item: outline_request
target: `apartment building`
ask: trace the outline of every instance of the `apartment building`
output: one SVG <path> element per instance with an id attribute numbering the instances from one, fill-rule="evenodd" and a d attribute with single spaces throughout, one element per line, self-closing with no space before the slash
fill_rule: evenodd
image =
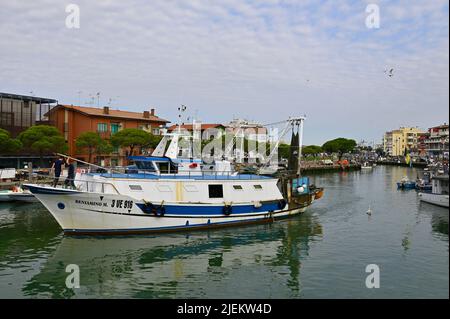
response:
<path id="1" fill-rule="evenodd" d="M 394 156 L 401 156 L 408 152 L 413 153 L 419 153 L 420 136 L 425 132 L 417 127 L 401 127 L 395 130 L 389 131 L 384 134 L 383 141 L 383 147 L 384 151 L 387 155 Z"/>
<path id="2" fill-rule="evenodd" d="M 69 148 L 68 155 L 87 161 L 89 155 L 81 153 L 76 148 L 76 140 L 81 133 L 88 132 L 97 132 L 104 140 L 109 140 L 112 135 L 125 128 L 137 128 L 159 135 L 160 129 L 170 122 L 155 115 L 155 108 L 149 111 L 139 112 L 134 112 L 119 110 L 114 110 L 109 107 L 98 108 L 81 106 L 67 105 L 59 104 L 48 112 L 48 116 L 51 124 L 57 127 L 64 136 Z M 105 157 L 100 154 L 96 154 L 93 161 L 101 165 L 123 165 L 126 154 L 122 150 L 116 149 L 110 157 Z"/>

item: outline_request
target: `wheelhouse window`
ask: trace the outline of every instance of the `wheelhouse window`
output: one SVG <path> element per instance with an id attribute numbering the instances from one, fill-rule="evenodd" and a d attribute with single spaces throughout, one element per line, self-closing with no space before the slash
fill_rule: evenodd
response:
<path id="1" fill-rule="evenodd" d="M 142 187 L 139 185 L 129 185 L 130 190 L 138 191 L 142 191 Z"/>
<path id="2" fill-rule="evenodd" d="M 223 185 L 219 184 L 221 185 L 208 185 L 209 191 L 209 198 L 223 198 Z"/>
<path id="3" fill-rule="evenodd" d="M 147 171 L 154 172 L 155 170 L 154 165 L 153 167 L 153 162 L 149 161 L 135 161 L 135 165 L 136 165 L 138 169 Z"/>
<path id="4" fill-rule="evenodd" d="M 160 173 L 165 174 L 171 173 L 170 172 L 170 163 L 168 162 L 155 162 L 158 168 Z"/>
<path id="5" fill-rule="evenodd" d="M 243 190 L 242 186 L 240 185 L 233 185 L 234 190 Z"/>
<path id="6" fill-rule="evenodd" d="M 166 162 L 155 162 L 156 165 L 158 169 L 161 174 L 174 174 L 178 172 L 178 167 L 173 163 L 168 161 Z"/>
<path id="7" fill-rule="evenodd" d="M 255 190 L 262 190 L 262 185 L 256 184 L 258 185 L 253 185 Z"/>

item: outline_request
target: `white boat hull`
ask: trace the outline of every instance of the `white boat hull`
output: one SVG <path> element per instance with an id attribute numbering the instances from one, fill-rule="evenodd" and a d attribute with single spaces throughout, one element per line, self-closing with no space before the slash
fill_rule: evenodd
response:
<path id="1" fill-rule="evenodd" d="M 449 195 L 445 195 L 429 193 L 419 193 L 419 197 L 421 201 L 433 204 L 438 206 L 445 207 L 449 208 Z"/>
<path id="2" fill-rule="evenodd" d="M 241 205 L 237 204 L 232 206 L 233 211 L 229 214 L 222 213 L 223 204 L 202 205 L 190 203 L 157 203 L 154 207 L 167 207 L 167 211 L 163 215 L 146 212 L 144 208 L 146 203 L 129 196 L 124 195 L 97 193 L 90 193 L 70 190 L 56 189 L 42 187 L 40 188 L 30 188 L 38 200 L 47 208 L 57 221 L 65 233 L 76 234 L 121 234 L 189 230 L 222 227 L 257 223 L 270 222 L 277 219 L 298 214 L 305 211 L 306 207 L 289 209 L 287 204 L 281 209 L 264 210 L 265 206 L 254 208 L 252 212 L 242 212 L 247 205 Z M 267 207 L 275 207 L 276 203 L 268 203 Z"/>

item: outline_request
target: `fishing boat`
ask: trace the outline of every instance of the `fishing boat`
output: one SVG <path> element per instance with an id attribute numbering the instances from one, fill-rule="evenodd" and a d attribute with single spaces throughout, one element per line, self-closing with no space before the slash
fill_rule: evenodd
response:
<path id="1" fill-rule="evenodd" d="M 0 202 L 19 202 L 34 203 L 39 202 L 37 198 L 28 190 L 24 190 L 23 188 L 18 186 L 14 186 L 11 190 L 6 190 L 0 191 Z"/>
<path id="2" fill-rule="evenodd" d="M 416 182 L 414 181 L 410 181 L 405 175 L 400 182 L 397 182 L 397 185 L 398 189 L 415 189 L 416 187 Z"/>
<path id="3" fill-rule="evenodd" d="M 130 157 L 138 169 L 135 174 L 126 174 L 115 172 L 77 174 L 75 182 L 76 189 L 66 189 L 34 184 L 26 185 L 41 203 L 50 211 L 66 234 L 122 234 L 203 229 L 269 222 L 301 213 L 317 199 L 323 195 L 323 189 L 309 184 L 309 179 L 299 175 L 299 169 L 293 174 L 286 174 L 277 178 L 254 174 L 239 174 L 232 169 L 231 161 L 217 160 L 213 163 L 205 164 L 201 159 L 191 158 L 179 158 L 179 140 L 182 135 L 176 132 L 165 135 L 150 157 L 138 156 Z M 303 124 L 304 117 L 287 121 L 287 126 L 292 126 L 293 141 L 299 141 L 298 132 Z"/>
<path id="4" fill-rule="evenodd" d="M 432 177 L 432 193 L 421 192 L 418 194 L 421 201 L 425 202 L 439 206 L 449 208 L 449 175 L 438 175 Z"/>

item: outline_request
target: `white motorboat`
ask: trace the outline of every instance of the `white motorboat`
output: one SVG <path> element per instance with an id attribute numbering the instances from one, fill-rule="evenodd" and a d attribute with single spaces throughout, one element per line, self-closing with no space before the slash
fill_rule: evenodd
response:
<path id="1" fill-rule="evenodd" d="M 439 206 L 449 208 L 449 175 L 437 175 L 432 177 L 432 192 L 430 193 L 422 192 L 418 194 L 421 201 L 425 202 Z"/>
<path id="2" fill-rule="evenodd" d="M 0 202 L 8 202 L 12 200 L 9 198 L 9 194 L 13 192 L 10 190 L 1 190 L 0 193 Z"/>
<path id="3" fill-rule="evenodd" d="M 11 190 L 6 190 L 0 191 L 0 202 L 21 202 L 34 203 L 39 202 L 37 198 L 28 190 L 24 190 L 23 188 L 16 186 Z"/>
<path id="4" fill-rule="evenodd" d="M 267 222 L 301 213 L 324 193 L 322 188 L 310 187 L 308 177 L 290 176 L 276 178 L 251 174 L 239 174 L 233 171 L 230 162 L 223 160 L 205 166 L 200 159 L 178 158 L 179 151 L 178 142 L 180 135 L 173 133 L 166 135 L 150 157 L 137 156 L 131 158 L 139 169 L 133 174 L 107 173 L 95 173 L 77 174 L 75 183 L 77 190 L 31 184 L 25 185 L 51 213 L 65 232 L 75 234 L 113 234 L 155 232 L 210 228 Z M 297 126 L 303 123 L 302 118 L 294 120 Z M 166 145 L 170 140 L 170 144 L 166 152 Z"/>

